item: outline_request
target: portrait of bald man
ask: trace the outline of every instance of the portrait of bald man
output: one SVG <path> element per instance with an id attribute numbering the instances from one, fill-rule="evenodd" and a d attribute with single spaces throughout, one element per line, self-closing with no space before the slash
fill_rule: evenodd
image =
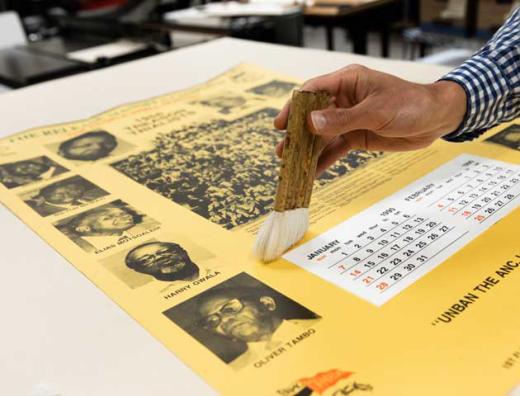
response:
<path id="1" fill-rule="evenodd" d="M 317 323 L 321 317 L 305 307 L 256 279 L 245 273 L 241 273 L 177 306 L 163 313 L 168 317 L 195 337 L 219 356 L 229 356 L 229 351 L 212 347 L 217 339 L 225 340 L 233 351 L 242 351 L 226 361 L 230 366 L 237 370 L 247 366 L 257 361 L 271 351 L 281 346 L 287 341 Z M 191 318 L 190 322 L 185 318 Z"/>
<path id="2" fill-rule="evenodd" d="M 149 275 L 158 280 L 170 282 L 181 281 L 192 281 L 198 278 L 200 273 L 199 266 L 193 262 L 188 253 L 183 247 L 176 243 L 172 242 L 163 242 L 155 241 L 142 244 L 134 248 L 127 253 L 125 260 L 126 266 L 134 271 Z"/>

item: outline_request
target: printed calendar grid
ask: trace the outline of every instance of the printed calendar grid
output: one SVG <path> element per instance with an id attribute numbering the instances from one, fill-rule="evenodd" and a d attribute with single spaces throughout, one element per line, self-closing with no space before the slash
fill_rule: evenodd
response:
<path id="1" fill-rule="evenodd" d="M 430 257 L 426 260 L 420 264 L 411 271 L 410 271 L 404 275 L 401 279 L 402 279 L 416 270 L 420 267 L 427 264 L 427 263 L 438 255 L 443 251 L 455 243 L 466 235 L 469 231 L 466 231 L 458 237 L 452 241 L 441 250 L 437 251 L 434 255 Z M 399 282 L 393 282 L 395 283 L 391 283 L 388 287 L 381 291 L 382 294 L 393 286 Z M 451 227 L 450 231 L 454 229 L 456 227 Z"/>
<path id="2" fill-rule="evenodd" d="M 471 179 L 470 180 L 464 181 L 459 185 L 451 189 L 436 200 L 428 205 L 430 207 L 436 204 L 444 198 L 449 195 L 454 191 L 459 189 L 463 186 L 471 181 L 481 175 L 481 173 L 477 170 L 472 168 L 471 172 L 476 174 L 475 175 L 470 177 L 466 175 L 463 177 Z M 454 175 L 454 176 L 446 181 L 446 185 L 447 184 L 452 180 L 457 178 L 457 175 Z M 489 166 L 483 165 L 484 168 L 489 168 Z M 463 175 L 463 172 L 461 172 L 459 177 Z M 441 187 L 443 186 L 438 186 Z"/>
<path id="3" fill-rule="evenodd" d="M 440 240 L 440 238 L 432 240 L 429 244 L 424 241 L 421 241 L 419 237 L 418 240 L 411 241 L 409 244 L 416 242 L 416 246 L 422 242 L 426 244 L 421 244 L 418 251 L 413 251 L 404 261 L 400 261 L 392 268 L 382 272 L 379 277 L 372 280 L 366 284 L 367 287 L 373 284 L 382 278 L 388 276 L 391 272 L 395 271 L 400 268 L 403 268 L 409 273 L 418 268 L 414 266 L 406 269 L 407 262 L 411 261 L 415 256 L 417 261 L 418 259 L 421 264 L 429 260 L 427 256 L 423 255 L 416 257 L 419 253 L 423 251 L 435 243 Z M 441 236 L 441 237 L 446 235 L 455 229 L 455 226 L 447 229 Z M 389 285 L 383 285 L 379 284 L 375 286 L 382 290 Z M 393 278 L 391 277 L 393 281 L 397 282 L 401 276 Z M 442 248 L 438 251 L 440 251 L 444 248 Z M 383 264 L 384 262 L 379 263 Z"/>
<path id="4" fill-rule="evenodd" d="M 418 180 L 316 238 L 287 253 L 284 257 L 311 272 L 379 306 L 384 303 L 441 263 L 499 219 L 504 216 L 518 204 L 520 195 L 520 166 L 465 154 L 445 164 Z"/>
<path id="5" fill-rule="evenodd" d="M 355 251 L 349 254 L 342 252 L 345 256 L 334 263 L 327 268 L 332 268 L 342 261 L 350 257 L 360 251 L 366 247 L 366 244 L 365 246 L 361 246 Z M 372 240 L 371 242 L 375 242 L 375 241 L 393 230 L 403 223 L 396 223 L 398 224 L 394 226 L 394 227 L 384 233 L 373 239 Z M 406 220 L 402 222 L 406 222 L 408 220 Z M 356 264 L 352 265 L 355 266 L 355 265 Z"/>
<path id="6" fill-rule="evenodd" d="M 372 239 L 369 243 L 363 246 L 359 245 L 360 247 L 355 251 L 347 255 L 336 262 L 336 263 L 328 268 L 332 268 L 340 262 L 360 252 L 373 243 L 377 242 L 381 238 L 386 235 L 393 230 L 397 228 L 401 225 L 407 222 L 410 219 L 408 218 L 401 223 L 398 223 L 396 226 L 389 230 L 385 230 L 382 234 L 377 237 Z M 348 268 L 342 267 L 342 265 L 338 266 L 342 271 L 340 275 L 348 271 L 349 269 L 358 265 L 358 261 Z M 376 251 L 374 251 L 371 255 L 376 253 L 380 250 L 384 248 L 384 245 Z M 381 227 L 380 230 L 383 230 Z M 367 258 L 363 259 L 364 260 Z"/>
<path id="7" fill-rule="evenodd" d="M 476 174 L 467 181 L 464 182 L 458 186 L 452 189 L 441 197 L 428 206 L 431 206 L 437 203 L 437 206 L 441 211 L 449 207 L 449 204 L 443 202 L 444 199 L 451 202 L 456 201 L 456 198 L 450 197 L 454 191 L 459 191 L 464 188 L 464 186 L 469 184 L 473 179 L 480 183 L 475 187 L 477 188 L 483 184 L 487 182 L 500 172 L 494 173 L 485 173 L 484 175 L 489 177 L 485 179 L 479 178 L 482 174 L 476 170 L 473 170 Z M 479 191 L 485 191 L 488 189 L 482 189 Z M 468 195 L 471 191 L 467 192 Z"/>
<path id="8" fill-rule="evenodd" d="M 473 200 L 468 203 L 461 208 L 460 207 L 457 211 L 453 212 L 454 216 L 457 213 L 469 204 L 473 202 L 480 197 L 480 195 L 476 193 L 471 193 L 476 189 L 483 185 L 483 184 L 487 182 L 495 176 L 496 176 L 496 173 L 488 177 L 487 179 L 483 180 L 476 186 L 470 189 L 470 191 L 466 192 L 463 197 L 460 197 L 460 202 L 465 201 L 465 196 L 473 197 L 472 196 L 472 194 L 474 194 Z M 441 208 L 441 212 L 442 211 L 448 207 L 449 206 L 444 206 Z M 478 182 L 482 179 L 476 179 L 477 183 Z M 487 189 L 486 190 L 482 190 L 482 191 L 486 191 Z"/>
<path id="9" fill-rule="evenodd" d="M 425 242 L 419 240 L 422 238 L 422 234 L 418 239 L 410 238 L 411 239 L 405 242 L 407 242 L 403 247 L 399 247 L 398 250 L 396 250 L 390 255 L 383 258 L 381 262 L 377 265 L 385 263 L 386 261 L 390 261 L 390 259 L 399 253 L 405 248 L 410 246 L 411 244 L 416 243 L 416 245 L 421 242 Z M 401 262 L 394 261 L 392 264 L 393 266 L 401 264 Z M 372 272 L 375 266 L 371 266 L 373 267 L 371 268 L 364 273 Z M 424 250 L 424 248 L 429 245 L 427 244 L 422 246 L 424 246 L 423 248 L 419 247 L 420 251 Z M 416 227 L 424 223 L 426 220 L 422 221 L 422 222 L 417 224 Z M 412 253 L 409 253 L 414 255 L 419 252 L 412 251 Z M 383 272 L 382 276 L 387 271 L 383 271 Z M 408 231 L 412 231 L 415 227 L 412 229 Z M 406 251 L 407 252 L 411 251 L 410 250 L 410 249 Z M 363 275 L 359 275 L 358 277 L 359 277 Z M 377 279 L 373 280 L 376 281 Z M 368 283 L 369 284 L 373 282 Z M 437 224 L 439 223 L 434 223 Z M 394 246 L 396 245 L 395 243 Z"/>
<path id="10" fill-rule="evenodd" d="M 458 199 L 448 197 L 451 203 L 440 207 L 440 211 L 447 209 L 450 214 L 455 215 L 473 203 L 472 207 L 475 211 L 466 210 L 461 213 L 466 219 L 470 219 L 475 215 L 482 210 L 486 211 L 491 205 L 489 205 L 501 197 L 505 197 L 510 200 L 498 207 L 505 206 L 516 198 L 519 194 L 515 195 L 506 194 L 510 189 L 515 187 L 520 180 L 520 172 L 515 172 L 509 169 L 504 169 L 500 167 L 495 167 L 498 172 L 492 174 L 486 173 L 488 178 L 479 183 L 477 186 L 473 187 L 467 192 L 463 192 L 463 187 L 467 182 L 457 188 L 452 189 L 449 194 L 445 194 L 444 197 L 455 191 L 461 195 Z M 480 215 L 473 219 L 482 222 L 497 210 L 492 209 L 487 212 L 488 216 Z M 444 198 L 440 198 L 428 206 L 438 203 Z M 480 192 L 486 195 L 474 193 L 477 188 Z M 501 182 L 491 180 L 496 177 Z M 489 185 L 489 188 L 485 186 L 481 187 L 484 184 Z M 512 185 L 507 184 L 507 182 L 512 182 Z M 490 198 L 491 194 L 495 198 Z M 470 198 L 469 202 L 466 198 Z"/>
<path id="11" fill-rule="evenodd" d="M 421 219 L 414 227 L 408 229 L 405 233 L 400 235 L 395 239 L 391 241 L 386 241 L 379 249 L 362 260 L 363 262 L 374 254 L 386 248 L 393 242 L 395 247 L 397 241 L 402 237 L 403 237 L 407 234 L 412 231 L 417 227 L 424 223 L 427 220 L 423 218 L 415 218 L 415 215 L 410 218 L 410 220 L 415 219 L 413 220 Z M 404 242 L 409 242 L 404 246 L 400 248 L 389 256 L 387 255 L 382 257 L 378 256 L 382 261 L 379 263 L 382 263 L 387 260 L 407 246 L 415 241 L 413 238 L 406 240 L 403 238 Z M 367 266 L 368 262 L 363 264 L 368 267 L 369 269 L 357 275 L 352 279 L 356 280 L 360 277 L 374 269 L 377 264 L 373 264 L 369 266 Z M 360 262 L 353 265 L 356 266 L 362 263 Z"/>
<path id="12" fill-rule="evenodd" d="M 518 188 L 520 180 L 518 177 L 520 175 L 520 171 L 519 173 L 513 174 L 510 178 L 505 180 L 494 188 L 502 187 L 500 188 L 505 191 L 503 191 L 499 194 L 494 194 L 494 190 L 490 194 L 496 196 L 484 206 L 480 208 L 475 212 L 471 213 L 474 215 L 480 211 L 484 209 L 484 213 L 485 212 L 489 214 L 482 219 L 476 219 L 481 223 L 506 205 L 514 200 L 520 193 L 515 195 L 516 194 L 506 194 L 507 192 L 515 187 Z M 503 196 L 508 198 L 508 202 L 500 205 L 498 210 L 487 211 L 489 208 L 491 203 L 497 200 Z M 513 185 L 505 184 L 507 181 L 511 181 L 514 183 Z M 483 198 L 480 199 L 483 200 Z"/>
<path id="13" fill-rule="evenodd" d="M 376 285 L 381 291 L 397 282 L 399 278 L 404 278 L 403 274 L 396 272 L 398 269 L 405 269 L 407 275 L 417 269 L 421 264 L 416 266 L 414 265 L 410 266 L 410 262 L 421 252 L 435 243 L 455 229 L 455 226 L 450 228 L 440 222 L 433 221 L 429 218 L 418 217 L 404 214 L 403 216 L 409 216 L 406 220 L 382 234 L 380 236 L 349 255 L 339 260 L 336 264 L 364 250 L 369 255 L 361 259 L 356 256 L 352 259 L 358 258 L 360 260 L 340 272 L 340 276 L 350 271 L 351 278 L 349 280 L 355 281 L 364 276 L 362 280 L 365 287 Z M 377 242 L 383 236 L 400 227 L 403 228 L 407 223 L 412 221 L 417 223 L 403 233 L 398 235 L 393 240 L 380 240 L 385 242 L 377 250 L 367 249 L 370 245 Z M 378 280 L 390 276 L 392 272 L 395 272 L 393 280 L 395 282 L 375 284 Z M 420 263 L 426 262 L 431 259 L 421 254 L 420 259 Z M 376 260 L 367 262 L 367 260 L 383 250 Z M 404 250 L 414 243 L 419 250 Z M 406 236 L 413 231 L 420 231 L 417 237 Z M 355 268 L 363 266 L 369 268 L 363 271 Z M 398 254 L 404 251 L 407 257 L 405 258 Z M 423 225 L 429 229 L 417 228 Z M 379 276 L 375 277 L 374 272 L 378 272 Z M 438 235 L 432 232 L 437 229 Z M 454 243 L 449 240 L 448 246 Z M 393 251 L 387 253 L 388 248 Z M 425 241 L 430 237 L 431 241 Z M 368 262 L 372 264 L 367 266 Z M 401 242 L 405 242 L 404 246 Z"/>

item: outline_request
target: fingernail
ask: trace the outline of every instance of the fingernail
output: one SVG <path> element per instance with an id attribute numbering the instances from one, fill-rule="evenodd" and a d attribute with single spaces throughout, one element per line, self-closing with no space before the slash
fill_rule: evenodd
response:
<path id="1" fill-rule="evenodd" d="M 324 115 L 320 112 L 315 111 L 311 113 L 311 117 L 313 125 L 316 131 L 320 131 L 321 130 L 325 127 L 326 121 Z"/>

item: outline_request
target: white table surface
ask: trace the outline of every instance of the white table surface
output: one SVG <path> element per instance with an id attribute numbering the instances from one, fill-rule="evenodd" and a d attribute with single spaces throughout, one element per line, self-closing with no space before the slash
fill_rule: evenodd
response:
<path id="1" fill-rule="evenodd" d="M 80 273 L 4 207 L 0 205 L 1 263 L 3 281 L 0 290 L 0 310 L 2 317 L 0 328 L 0 394 L 47 396 L 68 395 L 124 396 L 143 395 L 211 395 L 216 393 L 211 388 Z M 61 79 L 0 94 L 0 137 L 32 127 L 84 118 L 118 105 L 185 88 L 204 81 L 242 62 L 253 63 L 303 79 L 331 71 L 351 63 L 359 63 L 419 82 L 434 81 L 449 70 L 437 66 L 391 61 L 348 54 L 262 44 L 227 38 L 101 70 Z"/>

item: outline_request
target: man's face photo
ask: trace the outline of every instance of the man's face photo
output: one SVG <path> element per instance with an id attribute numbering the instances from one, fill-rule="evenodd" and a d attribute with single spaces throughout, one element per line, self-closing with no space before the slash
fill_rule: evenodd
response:
<path id="1" fill-rule="evenodd" d="M 72 241 L 88 253 L 94 253 L 96 254 L 105 253 L 116 247 L 142 237 L 160 228 L 160 223 L 121 200 L 116 200 L 109 203 L 104 204 L 63 219 L 58 220 L 53 225 Z M 124 256 L 122 256 L 124 269 L 128 270 L 128 268 L 124 263 Z M 131 273 L 136 273 L 132 269 Z"/>
<path id="2" fill-rule="evenodd" d="M 249 91 L 257 94 L 266 96 L 279 98 L 288 96 L 292 90 L 296 87 L 296 84 L 277 80 L 274 80 L 266 84 L 252 88 Z"/>
<path id="3" fill-rule="evenodd" d="M 73 226 L 76 233 L 80 235 L 118 235 L 131 228 L 140 222 L 142 217 L 122 208 L 116 207 L 104 207 L 87 212 L 85 215 L 78 217 Z"/>
<path id="4" fill-rule="evenodd" d="M 8 163 L 0 165 L 0 183 L 1 183 L 8 188 L 13 188 L 29 184 L 54 177 L 68 171 L 69 170 L 61 166 L 46 156 L 40 156 L 34 158 Z"/>
<path id="5" fill-rule="evenodd" d="M 202 101 L 201 103 L 214 107 L 233 107 L 242 105 L 245 103 L 245 99 L 241 97 L 237 96 L 221 96 Z"/>
<path id="6" fill-rule="evenodd" d="M 274 97 L 282 97 L 286 96 L 290 93 L 290 89 L 287 89 L 287 87 L 278 85 L 269 85 L 271 86 L 267 86 L 262 89 L 262 95 L 264 95 Z"/>
<path id="7" fill-rule="evenodd" d="M 187 252 L 178 244 L 166 242 L 151 242 L 139 246 L 131 250 L 127 255 L 125 260 L 127 267 L 136 271 L 150 275 L 159 280 L 166 281 L 192 280 L 198 277 L 199 269 L 197 265 L 192 262 Z"/>
<path id="8" fill-rule="evenodd" d="M 246 104 L 245 98 L 238 96 L 221 96 L 217 97 L 211 98 L 200 102 L 201 104 L 219 109 L 219 113 L 220 112 L 224 114 L 230 113 L 231 109 L 238 108 Z"/>
<path id="9" fill-rule="evenodd" d="M 19 195 L 21 199 L 42 216 L 46 216 L 62 212 L 69 209 L 73 209 L 107 195 L 107 192 L 80 176 L 75 176 L 47 185 L 39 189 L 25 192 Z"/>
<path id="10" fill-rule="evenodd" d="M 235 370 L 239 370 L 253 363 L 270 351 L 286 342 L 292 335 L 301 333 L 321 319 L 316 313 L 257 279 L 246 273 L 242 272 L 222 282 L 163 312 L 169 319 Z"/>
<path id="11" fill-rule="evenodd" d="M 107 157 L 116 147 L 118 143 L 115 137 L 106 131 L 95 131 L 89 132 L 68 140 L 61 143 L 59 147 L 59 154 L 68 159 L 83 161 L 94 161 L 101 158 Z"/>
<path id="12" fill-rule="evenodd" d="M 9 166 L 10 172 L 12 175 L 30 177 L 36 178 L 50 169 L 48 165 L 41 163 L 29 160 L 25 161 L 22 161 L 14 163 Z"/>
<path id="13" fill-rule="evenodd" d="M 44 197 L 46 202 L 53 204 L 58 205 L 70 204 L 80 199 L 86 190 L 86 187 L 74 181 L 64 184 L 58 184 L 49 186 L 41 190 L 40 194 Z"/>
<path id="14" fill-rule="evenodd" d="M 519 145 L 520 143 L 520 130 L 514 130 L 504 135 L 504 140 L 513 144 Z"/>
<path id="15" fill-rule="evenodd" d="M 516 150 L 520 150 L 520 125 L 515 125 L 510 126 L 503 130 L 489 137 L 484 141 L 490 142 L 506 147 Z"/>
<path id="16" fill-rule="evenodd" d="M 242 296 L 232 291 L 228 293 L 225 292 L 212 296 L 202 301 L 198 311 L 203 327 L 212 332 L 232 339 L 247 342 L 255 342 L 268 339 L 275 329 L 281 319 L 277 317 L 276 310 L 276 301 L 271 297 L 266 295 L 262 296 Z"/>

